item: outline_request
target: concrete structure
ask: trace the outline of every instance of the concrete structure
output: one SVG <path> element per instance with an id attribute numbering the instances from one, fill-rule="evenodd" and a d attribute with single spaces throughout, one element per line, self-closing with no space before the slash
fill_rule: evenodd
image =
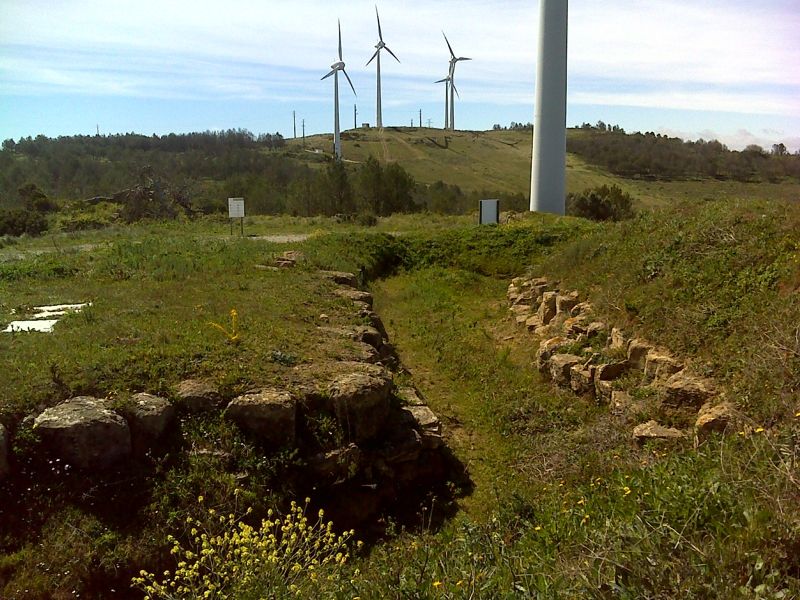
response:
<path id="1" fill-rule="evenodd" d="M 536 83 L 530 207 L 531 211 L 554 213 L 562 216 L 565 212 L 566 125 L 567 55 L 568 0 L 540 0 L 540 19 L 539 50 Z"/>

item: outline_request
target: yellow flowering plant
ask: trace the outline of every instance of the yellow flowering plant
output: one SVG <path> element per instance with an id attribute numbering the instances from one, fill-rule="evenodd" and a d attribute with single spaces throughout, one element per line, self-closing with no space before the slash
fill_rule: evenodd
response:
<path id="1" fill-rule="evenodd" d="M 316 521 L 310 522 L 305 513 L 309 503 L 308 498 L 303 506 L 292 501 L 288 514 L 276 516 L 271 509 L 258 528 L 248 525 L 233 514 L 219 516 L 210 508 L 208 512 L 210 526 L 221 525 L 221 533 L 216 534 L 190 516 L 186 523 L 191 537 L 186 546 L 170 535 L 171 553 L 178 559 L 175 571 L 165 571 L 160 575 L 142 570 L 132 581 L 133 586 L 144 591 L 146 600 L 184 600 L 206 598 L 218 600 L 238 598 L 255 593 L 275 598 L 306 596 L 321 585 L 330 585 L 340 578 L 342 566 L 348 561 L 354 538 L 353 530 L 338 534 L 334 532 L 332 522 L 324 520 L 324 511 L 319 509 Z"/>
<path id="2" fill-rule="evenodd" d="M 220 324 L 215 322 L 208 322 L 208 325 L 222 332 L 230 343 L 237 344 L 240 340 L 240 335 L 238 329 L 238 311 L 233 307 L 230 311 L 231 326 L 230 331 L 227 328 Z"/>

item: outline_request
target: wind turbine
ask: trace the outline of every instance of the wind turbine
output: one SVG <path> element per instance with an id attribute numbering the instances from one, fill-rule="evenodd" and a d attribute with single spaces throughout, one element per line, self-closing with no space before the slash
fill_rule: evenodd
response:
<path id="1" fill-rule="evenodd" d="M 345 70 L 345 63 L 343 62 L 342 53 L 341 30 L 340 21 L 337 20 L 339 37 L 338 54 L 339 60 L 331 65 L 331 71 L 320 79 L 323 80 L 333 75 L 334 79 L 335 118 L 334 123 L 334 154 L 337 159 L 341 159 L 342 155 L 341 150 L 340 127 L 339 120 L 340 116 L 339 111 L 338 72 L 341 71 L 345 76 L 355 96 L 357 96 L 353 84 Z"/>
<path id="2" fill-rule="evenodd" d="M 540 0 L 539 42 L 535 100 L 531 185 L 530 210 L 565 215 L 566 126 L 567 59 L 568 27 L 568 0 Z"/>
<path id="3" fill-rule="evenodd" d="M 451 89 L 450 96 L 450 103 L 449 126 L 451 130 L 455 130 L 454 117 L 454 95 L 458 95 L 460 97 L 454 82 L 454 73 L 457 62 L 461 61 L 472 60 L 471 58 L 463 57 L 456 57 L 451 45 L 444 32 L 442 32 L 451 55 L 448 78 L 449 76 L 449 85 Z"/>
<path id="4" fill-rule="evenodd" d="M 396 55 L 391 50 L 383 41 L 380 21 L 377 6 L 375 6 L 379 36 L 379 40 L 375 47 L 376 51 L 371 58 L 366 64 L 367 67 L 373 60 L 377 59 L 377 98 L 376 121 L 377 128 L 382 128 L 381 84 L 381 70 L 380 53 L 383 48 L 396 59 L 398 63 L 400 62 Z"/>
<path id="5" fill-rule="evenodd" d="M 448 74 L 448 76 L 442 79 L 436 81 L 435 83 L 445 83 L 445 109 L 444 128 L 445 130 L 449 129 L 449 97 L 450 91 L 449 89 L 451 78 Z"/>

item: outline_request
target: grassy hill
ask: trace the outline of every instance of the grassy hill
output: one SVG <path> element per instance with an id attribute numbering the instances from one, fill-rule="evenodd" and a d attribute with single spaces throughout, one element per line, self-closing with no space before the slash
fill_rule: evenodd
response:
<path id="1" fill-rule="evenodd" d="M 371 155 L 383 162 L 396 161 L 420 183 L 431 184 L 439 180 L 460 186 L 462 190 L 530 194 L 531 132 L 515 130 L 445 132 L 439 129 L 400 127 L 392 127 L 381 130 L 375 128 L 349 130 L 342 133 L 343 155 L 347 163 L 358 164 Z M 800 182 L 766 183 L 745 183 L 712 179 L 699 179 L 687 181 L 650 181 L 622 178 L 590 164 L 573 154 L 567 154 L 567 192 L 579 192 L 591 187 L 614 184 L 638 198 L 643 206 L 658 207 L 682 199 L 800 199 Z M 332 134 L 307 136 L 304 147 L 310 155 L 318 151 L 330 154 L 333 142 Z M 301 140 L 287 140 L 288 147 L 296 150 L 302 146 Z M 581 131 L 568 131 L 569 136 L 581 135 Z"/>
<path id="2" fill-rule="evenodd" d="M 481 190 L 528 194 L 530 184 L 531 132 L 506 130 L 481 132 L 461 131 L 443 131 L 439 129 L 400 127 L 380 129 L 375 128 L 344 131 L 342 135 L 343 156 L 347 162 L 359 163 L 371 155 L 383 162 L 396 161 L 419 182 L 429 184 L 440 180 L 446 183 L 459 185 L 463 190 Z M 606 174 L 587 165 L 576 156 L 568 156 L 567 179 L 569 191 L 579 191 L 588 187 L 618 182 L 618 178 Z M 332 143 L 332 134 L 306 137 L 306 148 L 312 151 L 316 149 L 329 153 Z M 288 140 L 288 146 L 295 147 L 302 143 L 297 140 Z"/>

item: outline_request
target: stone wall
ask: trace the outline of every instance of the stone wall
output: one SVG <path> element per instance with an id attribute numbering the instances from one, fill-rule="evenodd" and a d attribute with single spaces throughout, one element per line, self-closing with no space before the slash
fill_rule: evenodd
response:
<path id="1" fill-rule="evenodd" d="M 688 362 L 672 355 L 669 351 L 640 338 L 633 338 L 622 330 L 596 318 L 591 302 L 582 299 L 579 291 L 564 289 L 559 282 L 540 277 L 517 277 L 510 282 L 507 294 L 510 312 L 517 324 L 529 332 L 537 345 L 536 368 L 558 386 L 592 398 L 632 421 L 648 413 L 663 415 L 675 426 L 666 428 L 653 419 L 636 424 L 631 433 L 636 440 L 694 438 L 697 442 L 713 431 L 725 432 L 735 427 L 751 427 L 731 402 L 726 400 L 724 391 L 717 382 L 693 372 Z"/>
<path id="2" fill-rule="evenodd" d="M 400 366 L 381 319 L 372 309 L 372 295 L 355 288 L 357 278 L 351 273 L 319 272 L 337 285 L 332 293 L 352 304 L 355 320 L 364 323 L 350 328 L 317 327 L 321 345 L 330 337 L 349 338 L 350 355 L 316 364 L 302 364 L 292 368 L 289 383 L 256 388 L 233 398 L 225 398 L 213 382 L 195 379 L 183 380 L 167 398 L 140 392 L 124 402 L 84 396 L 71 398 L 26 419 L 17 428 L 30 428 L 40 441 L 35 450 L 90 474 L 99 470 L 124 469 L 128 464 L 165 451 L 175 441 L 177 416 L 190 419 L 197 415 L 218 414 L 234 423 L 266 453 L 294 448 L 305 465 L 302 474 L 316 490 L 337 489 L 340 493 L 329 498 L 343 506 L 348 506 L 347 489 L 358 490 L 360 518 L 367 518 L 382 505 L 407 491 L 420 492 L 433 483 L 444 480 L 452 462 L 443 442 L 441 423 L 414 387 L 396 388 L 393 375 Z M 0 425 L 0 479 L 8 477 L 11 484 L 16 462 L 9 456 L 10 436 L 6 428 Z M 326 424 L 324 435 L 319 432 L 320 423 Z M 328 317 L 319 315 L 323 324 Z"/>

